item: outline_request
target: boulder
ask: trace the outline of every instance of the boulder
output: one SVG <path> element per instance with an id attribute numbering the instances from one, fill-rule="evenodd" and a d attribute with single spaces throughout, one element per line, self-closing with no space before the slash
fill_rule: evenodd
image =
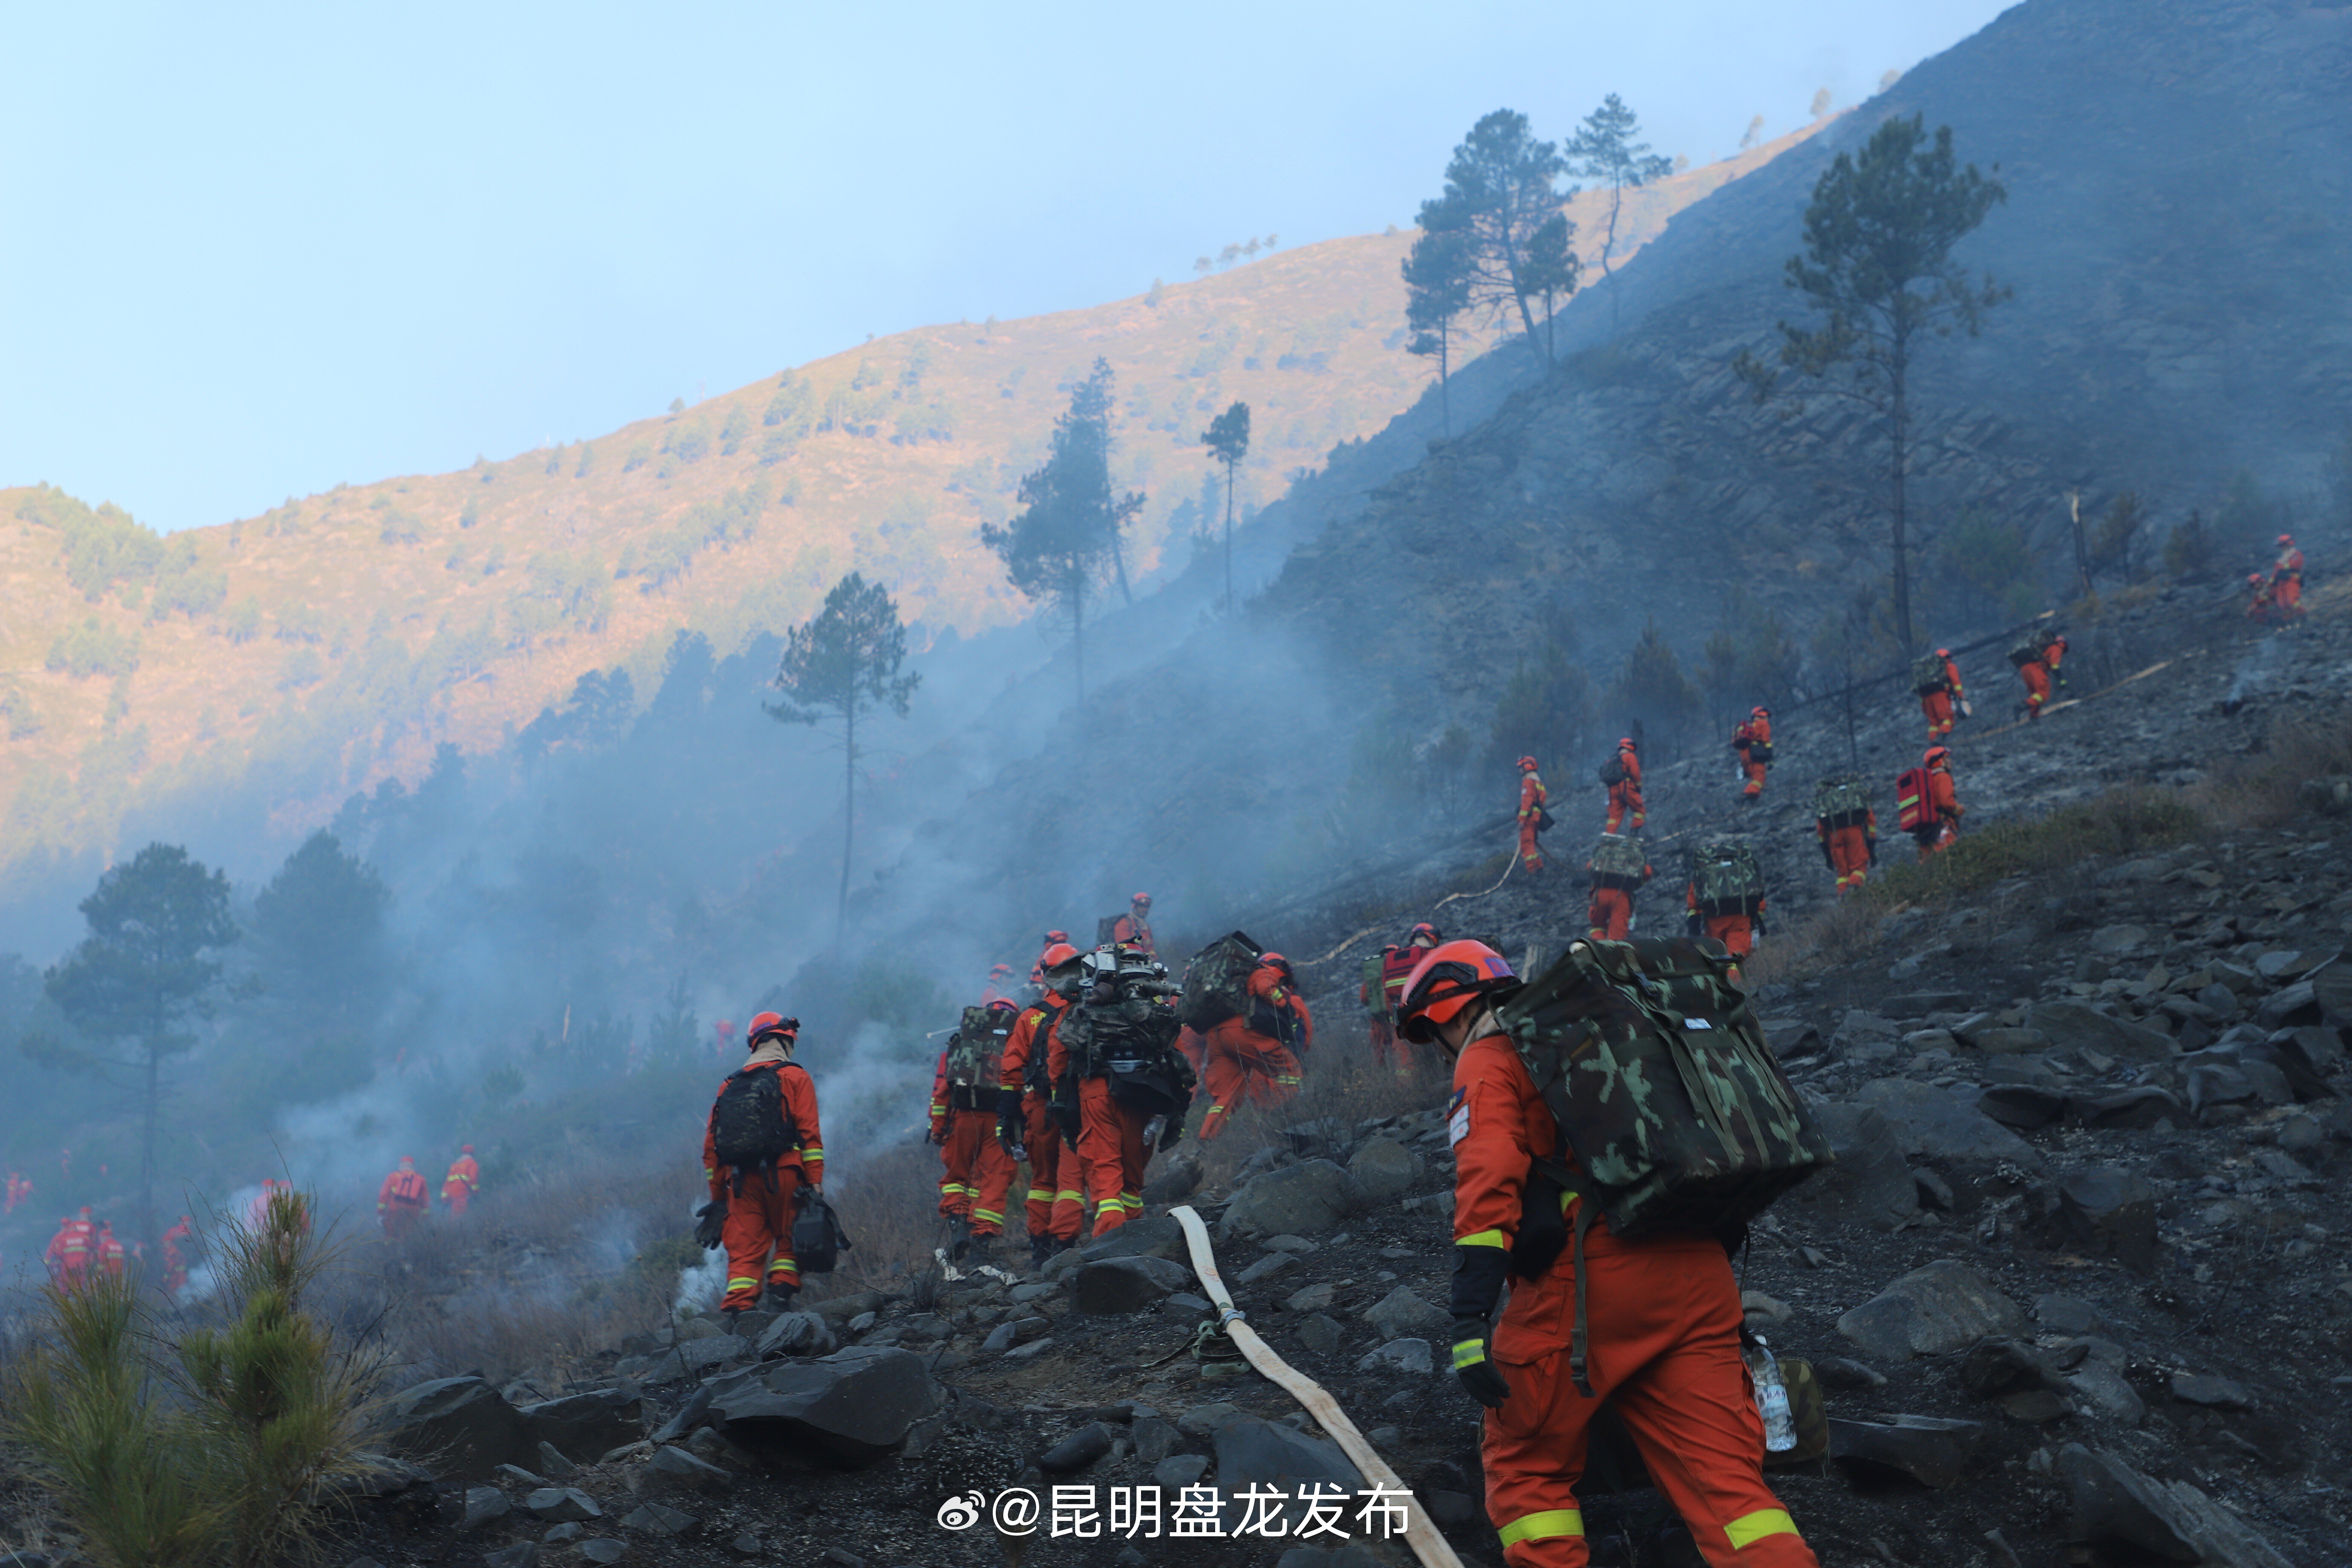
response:
<path id="1" fill-rule="evenodd" d="M 1840 1060 L 1881 1061 L 1891 1058 L 1895 1054 L 1899 1027 L 1893 1020 L 1858 1009 L 1847 1012 L 1832 1038 L 1832 1052 Z"/>
<path id="2" fill-rule="evenodd" d="M 1356 1369 L 1359 1373 L 1427 1374 L 1433 1372 L 1434 1364 L 1430 1341 L 1418 1337 L 1394 1339 L 1368 1352 L 1359 1360 Z"/>
<path id="3" fill-rule="evenodd" d="M 2063 1119 L 2068 1104 L 2068 1097 L 2059 1089 L 2031 1083 L 2000 1083 L 1986 1089 L 1976 1101 L 1979 1110 L 2001 1125 L 2021 1131 L 2040 1130 Z"/>
<path id="4" fill-rule="evenodd" d="M 639 1533 L 667 1538 L 687 1538 L 699 1532 L 701 1521 L 698 1517 L 658 1503 L 645 1503 L 620 1519 L 622 1528 Z"/>
<path id="5" fill-rule="evenodd" d="M 487 1481 L 502 1463 L 520 1463 L 535 1456 L 534 1441 L 521 1414 L 479 1376 L 435 1380 L 406 1389 L 391 1400 L 386 1421 L 386 1445 L 395 1453 L 428 1464 L 442 1479 L 463 1481 Z"/>
<path id="6" fill-rule="evenodd" d="M 2028 1423 L 2043 1424 L 2072 1413 L 2074 1406 L 2065 1394 L 2065 1383 L 2056 1359 L 2035 1345 L 2020 1340 L 1986 1338 L 1972 1347 L 1963 1361 L 1958 1377 L 1966 1391 L 1997 1404 L 2010 1415 Z"/>
<path id="7" fill-rule="evenodd" d="M 1049 1474 L 1065 1475 L 1080 1470 L 1100 1459 L 1110 1451 L 1114 1436 L 1108 1425 L 1095 1421 L 1078 1428 L 1047 1449 L 1035 1459 L 1036 1467 Z"/>
<path id="8" fill-rule="evenodd" d="M 1150 1204 L 1170 1205 L 1179 1203 L 1197 1190 L 1204 1178 L 1204 1168 L 1196 1150 L 1188 1147 L 1179 1149 L 1165 1157 L 1156 1160 L 1146 1182 L 1142 1195 Z"/>
<path id="9" fill-rule="evenodd" d="M 506 1516 L 511 1510 L 509 1500 L 498 1487 L 480 1486 L 467 1489 L 463 1496 L 463 1511 L 459 1528 L 463 1531 L 474 1531 Z"/>
<path id="10" fill-rule="evenodd" d="M 2255 1401 L 2244 1385 L 2228 1378 L 2213 1375 L 2174 1372 L 2169 1380 L 2169 1392 L 2175 1401 L 2204 1407 L 2231 1410 L 2250 1410 Z"/>
<path id="11" fill-rule="evenodd" d="M 536 1568 L 542 1553 L 540 1542 L 525 1541 L 487 1554 L 484 1558 L 485 1568 Z"/>
<path id="12" fill-rule="evenodd" d="M 1204 1455 L 1170 1455 L 1153 1463 L 1152 1480 L 1171 1499 L 1185 1488 L 1197 1484 L 1208 1468 L 1209 1460 Z"/>
<path id="13" fill-rule="evenodd" d="M 1885 1114 L 1870 1107 L 1846 1104 L 1818 1104 L 1811 1107 L 1835 1156 L 1836 1164 L 1810 1177 L 1778 1201 L 1782 1211 L 1804 1213 L 1827 1225 L 1862 1225 L 1884 1231 L 1892 1230 L 1916 1213 L 1919 1202 L 1902 1143 Z"/>
<path id="14" fill-rule="evenodd" d="M 2038 1296 L 2033 1302 L 2033 1316 L 2042 1329 L 2052 1333 L 2081 1335 L 2097 1332 L 2106 1327 L 2104 1314 L 2093 1304 L 2074 1297 L 2053 1293 Z"/>
<path id="15" fill-rule="evenodd" d="M 791 1311 L 780 1314 L 757 1340 L 757 1354 L 763 1359 L 783 1356 L 822 1356 L 838 1349 L 838 1341 L 830 1322 L 814 1311 Z"/>
<path id="16" fill-rule="evenodd" d="M 1145 1464 L 1155 1465 L 1173 1454 L 1178 1447 L 1180 1436 L 1174 1425 L 1155 1416 L 1141 1416 L 1132 1421 L 1130 1437 L 1137 1458 Z"/>
<path id="17" fill-rule="evenodd" d="M 2135 1060 L 2164 1060 L 2175 1054 L 2171 1037 L 2159 1030 L 2115 1017 L 2076 1001 L 2053 1000 L 2035 1003 L 2027 1012 L 2025 1025 L 2046 1035 L 2053 1048 L 2068 1051 L 2092 1050 L 2104 1055 Z"/>
<path id="18" fill-rule="evenodd" d="M 1360 1194 L 1348 1173 L 1329 1160 L 1315 1159 L 1255 1176 L 1235 1194 L 1219 1222 L 1219 1238 L 1231 1241 L 1286 1233 L 1310 1235 L 1334 1228 L 1360 1205 Z"/>
<path id="19" fill-rule="evenodd" d="M 1225 1500 L 1224 1528 L 1230 1534 L 1239 1529 L 1246 1506 L 1241 1495 L 1251 1487 L 1276 1489 L 1287 1498 L 1281 1510 L 1286 1525 L 1281 1534 L 1296 1530 L 1306 1517 L 1306 1506 L 1297 1497 L 1303 1486 L 1319 1486 L 1325 1496 L 1337 1489 L 1351 1499 L 1365 1484 L 1360 1474 L 1336 1445 L 1288 1426 L 1246 1416 L 1219 1427 L 1213 1439 L 1220 1491 Z"/>
<path id="20" fill-rule="evenodd" d="M 2313 999 L 2322 1014 L 2322 1022 L 2330 1029 L 2352 1026 L 2352 958 L 2338 955 L 2315 965 L 2301 979 L 2313 988 Z"/>
<path id="21" fill-rule="evenodd" d="M 1422 1181 L 1424 1168 L 1423 1160 L 1402 1142 L 1391 1138 L 1374 1138 L 1362 1144 L 1346 1166 L 1367 1205 L 1378 1206 L 1405 1196 Z"/>
<path id="22" fill-rule="evenodd" d="M 1169 1215 L 1163 1215 L 1130 1220 L 1100 1237 L 1074 1249 L 1079 1262 L 1089 1263 L 1122 1258 L 1146 1258 L 1183 1261 L 1190 1256 L 1181 1223 Z"/>
<path id="23" fill-rule="evenodd" d="M 1967 1265 L 1949 1259 L 1939 1259 L 1897 1279 L 1877 1296 L 1843 1314 L 1836 1324 L 1840 1332 L 1874 1358 L 1886 1360 L 1946 1353 L 1965 1348 L 1986 1335 L 2020 1336 L 2027 1331 L 2026 1315 L 1985 1276 Z"/>
<path id="24" fill-rule="evenodd" d="M 2148 1130 L 2161 1121 L 2170 1121 L 2175 1127 L 2185 1125 L 2191 1120 L 2187 1108 L 2174 1092 L 2158 1086 L 2144 1085 L 2090 1099 L 2069 1100 L 2069 1111 L 2086 1126 L 2094 1128 Z"/>
<path id="25" fill-rule="evenodd" d="M 625 1561 L 629 1552 L 625 1542 L 607 1537 L 594 1537 L 581 1541 L 575 1550 L 578 1560 L 584 1563 L 594 1564 L 598 1568 L 609 1568 Z"/>
<path id="26" fill-rule="evenodd" d="M 1969 1097 L 1908 1079 L 1881 1079 L 1864 1085 L 1856 1096 L 1859 1102 L 1877 1109 L 1892 1125 L 1906 1154 L 1927 1159 L 1987 1163 L 2006 1161 L 2037 1171 L 2044 1163 L 2039 1152 L 1977 1109 Z"/>
<path id="27" fill-rule="evenodd" d="M 1448 1314 L 1416 1295 L 1411 1289 L 1401 1284 L 1360 1316 L 1390 1341 L 1409 1337 L 1419 1331 L 1440 1329 L 1451 1324 Z"/>
<path id="28" fill-rule="evenodd" d="M 737 1373 L 713 1388 L 709 1417 L 739 1440 L 747 1434 L 779 1438 L 824 1461 L 845 1468 L 864 1468 L 889 1456 L 903 1442 L 911 1426 L 935 1411 L 942 1396 L 920 1356 L 897 1348 L 852 1347 L 817 1360 L 787 1363 L 760 1376 L 751 1373 Z"/>
<path id="29" fill-rule="evenodd" d="M 1761 1021 L 1761 1026 L 1769 1047 L 1777 1058 L 1785 1061 L 1817 1054 L 1823 1048 L 1824 1042 L 1820 1029 L 1810 1022 L 1796 1018 L 1779 1018 Z"/>
<path id="30" fill-rule="evenodd" d="M 599 1455 L 645 1436 L 641 1400 L 619 1390 L 599 1390 L 528 1405 L 520 1410 L 535 1458 L 537 1444 L 547 1443 L 564 1452 Z"/>
<path id="31" fill-rule="evenodd" d="M 639 1491 L 667 1490 L 688 1490 L 715 1498 L 732 1492 L 736 1479 L 723 1468 L 680 1447 L 659 1447 L 633 1478 L 633 1489 Z"/>
<path id="32" fill-rule="evenodd" d="M 1295 1313 L 1323 1312 L 1332 1306 L 1336 1292 L 1335 1286 L 1328 1281 L 1294 1290 L 1284 1301 L 1284 1310 Z"/>
<path id="33" fill-rule="evenodd" d="M 1344 1331 L 1337 1321 L 1320 1311 L 1308 1315 L 1298 1327 L 1297 1336 L 1301 1343 L 1315 1353 L 1328 1355 L 1337 1352 L 1344 1339 Z"/>
<path id="34" fill-rule="evenodd" d="M 1986 1430 L 1980 1423 L 1903 1415 L 1874 1422 L 1832 1417 L 1828 1420 L 1831 1458 L 1859 1479 L 1880 1481 L 1895 1477 L 1936 1489 L 1948 1488 L 1959 1479 Z"/>
<path id="35" fill-rule="evenodd" d="M 2064 1237 L 2076 1247 L 2096 1255 L 2113 1257 L 2132 1271 L 2145 1275 L 2154 1269 L 2158 1236 L 2155 1190 L 2143 1174 L 2116 1166 L 2096 1166 L 2070 1173 L 2058 1182 L 2053 1215 Z"/>
<path id="36" fill-rule="evenodd" d="M 1986 1027 L 1966 1037 L 1967 1043 L 1981 1053 L 1992 1056 L 2002 1056 L 2045 1052 L 2053 1047 L 2050 1037 L 2038 1029 L 2022 1027 Z"/>
<path id="37" fill-rule="evenodd" d="M 603 1510 L 593 1499 L 578 1488 L 550 1488 L 531 1491 L 525 1499 L 524 1507 L 543 1523 L 552 1524 L 584 1521 L 603 1517 Z"/>
<path id="38" fill-rule="evenodd" d="M 2288 1568 L 2287 1561 L 2234 1514 L 2187 1482 L 2164 1483 L 2148 1477 L 2115 1456 L 2070 1443 L 2059 1451 L 2055 1468 L 2069 1495 L 2068 1542 L 2080 1546 L 2137 1552 L 2163 1562 L 2202 1564 L 2207 1568 Z"/>
<path id="39" fill-rule="evenodd" d="M 849 1293 L 808 1304 L 807 1309 L 832 1323 L 838 1325 L 867 1311 L 878 1311 L 887 1300 L 879 1291 L 866 1290 Z"/>
<path id="40" fill-rule="evenodd" d="M 1138 1256 L 1110 1258 L 1083 1265 L 1076 1274 L 1073 1285 L 1073 1306 L 1077 1312 L 1088 1315 L 1113 1315 L 1143 1311 L 1192 1281 L 1191 1270 L 1166 1258 Z"/>
<path id="41" fill-rule="evenodd" d="M 1210 1436 L 1232 1422 L 1249 1418 L 1239 1407 L 1226 1401 L 1214 1401 L 1192 1407 L 1179 1417 L 1176 1424 L 1181 1432 L 1198 1437 Z"/>
<path id="42" fill-rule="evenodd" d="M 540 1472 L 553 1479 L 562 1480 L 571 1479 L 579 1474 L 579 1466 L 553 1444 L 541 1440 L 538 1446 L 538 1465 Z"/>
<path id="43" fill-rule="evenodd" d="M 2282 988 L 2263 999 L 2256 1010 L 2256 1016 L 2265 1029 L 2291 1028 L 2319 1025 L 2323 1020 L 2315 982 L 2304 980 Z"/>
<path id="44" fill-rule="evenodd" d="M 1297 1255 L 1278 1251 L 1267 1253 L 1245 1268 L 1233 1281 L 1237 1286 L 1253 1286 L 1296 1267 L 1298 1262 Z"/>

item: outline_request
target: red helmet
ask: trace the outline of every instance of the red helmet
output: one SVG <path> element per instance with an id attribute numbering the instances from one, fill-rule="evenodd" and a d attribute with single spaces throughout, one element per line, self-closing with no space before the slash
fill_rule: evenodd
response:
<path id="1" fill-rule="evenodd" d="M 1415 924 L 1408 933 L 1407 945 L 1412 945 L 1425 936 L 1428 940 L 1426 945 L 1433 948 L 1444 941 L 1442 933 L 1433 923 L 1424 921 Z"/>
<path id="2" fill-rule="evenodd" d="M 1936 657 L 1948 659 L 1952 657 L 1950 651 L 1948 647 L 1939 647 L 1936 650 Z"/>
<path id="3" fill-rule="evenodd" d="M 1951 754 L 1948 747 L 1937 746 L 1927 749 L 1923 757 L 1923 765 L 1932 768 L 1939 763 L 1948 763 Z"/>
<path id="4" fill-rule="evenodd" d="M 2257 585 L 2263 584 L 2264 578 L 2261 573 L 2250 573 L 2247 579 L 2249 584 Z"/>
<path id="5" fill-rule="evenodd" d="M 800 1021 L 773 1012 L 761 1012 L 754 1016 L 748 1025 L 746 1037 L 747 1047 L 755 1047 L 765 1039 L 772 1037 L 795 1042 Z"/>
<path id="6" fill-rule="evenodd" d="M 1139 891 L 1131 895 L 1130 904 L 1139 905 L 1149 909 L 1152 902 L 1151 897 L 1148 892 Z"/>
<path id="7" fill-rule="evenodd" d="M 1769 717 L 1769 710 L 1762 705 L 1758 705 L 1751 709 L 1751 717 Z"/>
<path id="8" fill-rule="evenodd" d="M 1077 950 L 1066 941 L 1063 940 L 1048 946 L 1040 957 L 1040 967 L 1049 971 L 1075 960 L 1080 956 Z"/>
<path id="9" fill-rule="evenodd" d="M 402 1155 L 400 1159 L 400 1166 L 404 1169 L 414 1167 L 414 1155 Z"/>
<path id="10" fill-rule="evenodd" d="M 1261 954 L 1257 961 L 1256 967 L 1276 969 L 1286 978 L 1295 980 L 1295 975 L 1289 962 L 1280 952 L 1267 952 Z"/>
<path id="11" fill-rule="evenodd" d="M 1486 944 L 1466 939 L 1442 943 L 1426 953 L 1405 981 L 1403 1000 L 1399 1008 L 1399 1033 L 1409 1041 L 1426 1044 L 1437 1041 L 1436 1026 L 1451 1020 L 1475 999 L 1517 987 L 1518 983 L 1506 959 Z"/>
<path id="12" fill-rule="evenodd" d="M 2291 534 L 2283 533 L 2277 537 L 2277 542 L 2282 545 L 2292 545 L 2294 542 Z"/>
<path id="13" fill-rule="evenodd" d="M 991 1011 L 1018 1012 L 1017 1004 L 1007 998 L 999 997 L 992 1000 L 986 1005 Z"/>
<path id="14" fill-rule="evenodd" d="M 461 1152 L 469 1155 L 475 1152 L 475 1146 L 469 1143 L 461 1146 Z"/>
<path id="15" fill-rule="evenodd" d="M 1048 948 L 1058 943 L 1067 943 L 1070 939 L 1066 931 L 1057 930 L 1049 930 L 1045 935 L 1045 943 Z"/>
<path id="16" fill-rule="evenodd" d="M 1636 750 L 1636 744 L 1632 737 L 1621 737 L 1617 743 L 1620 750 Z"/>
<path id="17" fill-rule="evenodd" d="M 1537 759 L 1531 755 L 1524 755 L 1517 760 L 1517 766 L 1520 771 L 1535 771 L 1538 768 Z"/>

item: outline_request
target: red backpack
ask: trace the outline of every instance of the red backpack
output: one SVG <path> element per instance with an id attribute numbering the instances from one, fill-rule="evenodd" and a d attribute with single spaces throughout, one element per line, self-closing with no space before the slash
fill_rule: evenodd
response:
<path id="1" fill-rule="evenodd" d="M 1899 774 L 1896 784 L 1898 801 L 1898 827 L 1905 832 L 1938 826 L 1933 800 L 1929 772 L 1926 766 L 1915 766 Z"/>

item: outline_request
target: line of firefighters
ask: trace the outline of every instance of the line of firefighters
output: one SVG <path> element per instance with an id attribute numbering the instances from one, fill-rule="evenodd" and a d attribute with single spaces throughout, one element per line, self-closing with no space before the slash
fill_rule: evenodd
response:
<path id="1" fill-rule="evenodd" d="M 415 1156 L 403 1155 L 396 1168 L 384 1177 L 379 1188 L 376 1207 L 383 1237 L 396 1242 L 406 1237 L 430 1208 L 425 1176 L 415 1168 Z M 452 1219 L 463 1219 L 480 1187 L 480 1171 L 473 1144 L 465 1144 L 447 1170 L 439 1192 L 444 1205 Z"/>

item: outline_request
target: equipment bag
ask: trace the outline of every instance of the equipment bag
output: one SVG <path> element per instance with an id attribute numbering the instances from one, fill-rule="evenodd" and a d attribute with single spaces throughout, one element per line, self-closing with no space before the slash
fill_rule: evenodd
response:
<path id="1" fill-rule="evenodd" d="M 1899 829 L 1908 832 L 1937 826 L 1928 768 L 1918 766 L 1902 772 L 1896 782 Z"/>
<path id="2" fill-rule="evenodd" d="M 1754 764 L 1769 764 L 1773 760 L 1772 745 L 1768 742 L 1750 742 L 1747 750 L 1748 760 Z"/>
<path id="3" fill-rule="evenodd" d="M 2021 669 L 2026 665 L 2041 661 L 2046 650 L 2055 639 L 2055 634 L 2046 627 L 2038 626 L 2027 632 L 2009 649 L 2008 658 L 2012 666 Z"/>
<path id="4" fill-rule="evenodd" d="M 1858 776 L 1849 774 L 1820 781 L 1815 798 L 1815 816 L 1830 828 L 1864 826 L 1870 808 L 1867 794 Z"/>
<path id="5" fill-rule="evenodd" d="M 1007 1010 L 982 1006 L 965 1006 L 961 1024 L 948 1044 L 945 1063 L 945 1079 L 958 1109 L 982 1109 L 992 1106 L 1000 1074 L 1001 1060 L 1015 1015 Z"/>
<path id="6" fill-rule="evenodd" d="M 1778 1065 L 1721 943 L 1701 939 L 1576 942 L 1547 971 L 1496 1005 L 1495 1020 L 1512 1041 L 1580 1169 L 1539 1157 L 1533 1171 L 1579 1195 L 1573 1235 L 1579 1286 L 1570 1367 L 1580 1391 L 1591 1392 L 1584 1367 L 1588 1321 L 1582 1237 L 1597 1210 L 1624 1239 L 1679 1231 L 1722 1236 L 1751 1219 L 1788 1189 L 1835 1161 L 1830 1144 Z"/>
<path id="7" fill-rule="evenodd" d="M 1949 689 L 1943 658 L 1931 654 L 1916 660 L 1914 668 L 1915 695 L 1925 696 Z"/>
<path id="8" fill-rule="evenodd" d="M 1390 1002 L 1386 993 L 1386 963 L 1388 954 L 1396 951 L 1392 947 L 1382 953 L 1370 956 L 1364 961 L 1361 984 L 1361 995 L 1367 1017 L 1387 1021 L 1391 1016 Z"/>
<path id="9" fill-rule="evenodd" d="M 1763 892 L 1761 874 L 1752 849 L 1742 842 L 1726 840 L 1703 846 L 1693 871 L 1700 913 L 1717 917 L 1754 913 Z"/>
<path id="10" fill-rule="evenodd" d="M 1624 768 L 1621 753 L 1612 752 L 1600 766 L 1597 773 L 1598 782 L 1606 786 L 1614 787 L 1626 782 L 1629 775 Z"/>
<path id="11" fill-rule="evenodd" d="M 1537 833 L 1540 834 L 1550 830 L 1555 825 L 1555 819 L 1546 806 L 1538 805 L 1536 825 Z"/>
<path id="12" fill-rule="evenodd" d="M 820 1192 L 803 1188 L 800 1199 L 798 1212 L 792 1226 L 792 1248 L 801 1276 L 830 1273 L 837 1267 L 838 1254 L 854 1248 L 832 1205 Z"/>
<path id="13" fill-rule="evenodd" d="M 797 1130 L 786 1115 L 781 1086 L 782 1064 L 764 1064 L 738 1070 L 725 1080 L 712 1111 L 717 1163 L 737 1170 L 739 1182 L 744 1171 L 771 1168 L 781 1156 L 798 1147 Z"/>
<path id="14" fill-rule="evenodd" d="M 1115 931 L 1120 915 L 1098 917 L 1095 945 L 1097 949 L 1113 945 L 1116 940 Z"/>
<path id="15" fill-rule="evenodd" d="M 1637 836 L 1603 833 L 1599 837 L 1590 858 L 1591 868 L 1597 872 L 1628 879 L 1638 884 L 1647 868 L 1646 853 Z"/>
<path id="16" fill-rule="evenodd" d="M 1180 1114 L 1189 1102 L 1194 1080 L 1190 1063 L 1173 1047 L 1182 1026 L 1174 1008 L 1162 1000 L 1132 996 L 1108 1003 L 1083 1002 L 1066 1011 L 1061 1024 L 1061 1037 L 1071 1078 L 1101 1076 L 1108 1082 L 1114 1100 L 1151 1114 Z M 1055 1095 L 1076 1102 L 1075 1086 L 1067 1096 Z"/>
<path id="17" fill-rule="evenodd" d="M 1248 980 L 1264 949 L 1238 930 L 1202 949 L 1187 964 L 1181 980 L 1179 1010 L 1180 1023 L 1203 1033 L 1244 1011 L 1248 1002 Z"/>

